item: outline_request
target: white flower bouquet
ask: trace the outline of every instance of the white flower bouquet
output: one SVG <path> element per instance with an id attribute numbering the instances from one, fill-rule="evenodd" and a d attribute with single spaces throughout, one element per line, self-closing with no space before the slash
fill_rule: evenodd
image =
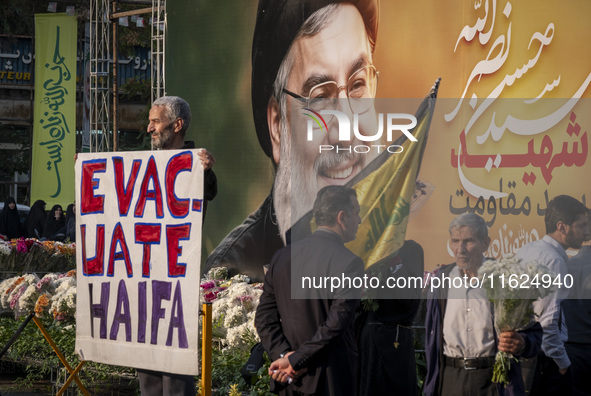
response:
<path id="1" fill-rule="evenodd" d="M 76 304 L 76 285 L 75 270 L 60 274 L 49 273 L 41 279 L 35 274 L 26 274 L 4 280 L 0 284 L 0 306 L 5 309 L 9 309 L 13 311 L 16 317 L 22 316 L 34 311 L 37 317 L 49 316 L 58 321 L 62 321 L 66 319 L 73 320 L 75 316 Z"/>
<path id="2" fill-rule="evenodd" d="M 534 318 L 533 302 L 551 293 L 554 289 L 552 285 L 553 274 L 549 273 L 546 267 L 534 262 L 524 264 L 514 258 L 486 261 L 480 268 L 478 272 L 479 277 L 482 281 L 482 287 L 486 288 L 487 298 L 493 303 L 494 311 L 494 323 L 497 335 L 507 331 L 516 331 L 524 329 L 533 324 Z M 499 351 L 496 356 L 492 381 L 506 386 L 510 381 L 508 375 L 512 360 L 518 361 L 512 354 Z"/>
<path id="3" fill-rule="evenodd" d="M 237 275 L 229 279 L 226 268 L 212 268 L 205 277 L 200 284 L 202 297 L 205 301 L 212 302 L 213 318 L 213 331 L 214 337 L 219 338 L 227 347 L 248 350 L 258 341 L 258 335 L 254 326 L 254 317 L 262 290 L 262 284 L 249 284 L 249 278 L 243 275 Z"/>
<path id="4" fill-rule="evenodd" d="M 0 285 L 0 304 L 2 308 L 14 311 L 16 317 L 24 314 L 27 309 L 34 305 L 36 300 L 36 285 L 39 280 L 36 274 L 25 274 L 25 275 L 4 280 Z"/>

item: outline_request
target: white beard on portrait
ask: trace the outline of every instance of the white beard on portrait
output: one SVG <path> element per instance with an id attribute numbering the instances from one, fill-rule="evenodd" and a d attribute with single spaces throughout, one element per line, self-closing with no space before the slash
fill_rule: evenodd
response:
<path id="1" fill-rule="evenodd" d="M 317 193 L 320 187 L 325 186 L 318 186 L 319 174 L 332 180 L 329 184 L 342 185 L 346 183 L 343 179 L 348 180 L 354 168 L 361 169 L 365 166 L 366 155 L 354 152 L 342 151 L 338 153 L 334 151 L 327 151 L 317 155 L 312 166 L 302 155 L 298 155 L 298 149 L 292 148 L 289 128 L 282 124 L 280 151 L 280 159 L 275 177 L 273 195 L 275 213 L 281 237 L 285 244 L 285 233 L 302 217 L 312 210 Z M 333 170 L 345 162 L 356 164 L 348 170 L 338 172 Z"/>

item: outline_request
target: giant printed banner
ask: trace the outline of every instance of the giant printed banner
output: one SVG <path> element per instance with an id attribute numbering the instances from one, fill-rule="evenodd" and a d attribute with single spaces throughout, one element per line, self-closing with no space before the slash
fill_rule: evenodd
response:
<path id="1" fill-rule="evenodd" d="M 487 223 L 492 242 L 486 256 L 498 258 L 511 256 L 524 244 L 542 237 L 545 233 L 544 216 L 548 201 L 559 194 L 570 195 L 588 204 L 591 188 L 587 182 L 591 164 L 588 159 L 591 101 L 591 28 L 583 16 L 591 13 L 591 3 L 582 1 L 559 4 L 549 1 L 486 1 L 427 2 L 408 3 L 404 8 L 416 18 L 401 18 L 397 3 L 381 2 L 389 22 L 379 34 L 386 40 L 376 57 L 390 66 L 387 74 L 395 74 L 394 80 L 384 83 L 384 95 L 419 95 L 416 88 L 436 75 L 442 76 L 441 89 L 419 178 L 426 194 L 423 206 L 411 216 L 407 238 L 417 240 L 425 249 L 426 268 L 455 261 L 448 245 L 448 227 L 453 217 L 469 211 L 482 216 Z M 418 33 L 417 19 L 425 33 Z"/>
<path id="2" fill-rule="evenodd" d="M 50 208 L 55 204 L 62 204 L 72 202 L 74 197 L 73 172 L 75 150 L 76 126 L 76 49 L 77 25 L 75 17 L 64 14 L 36 14 L 35 19 L 35 94 L 33 140 L 32 152 L 31 203 L 42 198 Z"/>
<path id="3" fill-rule="evenodd" d="M 411 208 L 406 238 L 418 241 L 425 251 L 425 270 L 454 260 L 448 244 L 450 220 L 461 213 L 472 212 L 481 215 L 487 222 L 492 240 L 487 256 L 499 258 L 509 256 L 526 243 L 544 236 L 544 214 L 548 201 L 558 194 L 568 194 L 588 204 L 591 192 L 588 132 L 591 127 L 591 26 L 588 22 L 591 6 L 588 0 L 576 0 L 561 4 L 551 0 L 453 0 L 442 2 L 431 0 L 379 1 L 379 27 L 373 61 L 379 72 L 377 98 L 423 98 L 435 80 L 441 76 L 441 84 Z M 199 119 L 200 128 L 191 128 L 192 137 L 217 156 L 215 170 L 221 183 L 219 196 L 211 203 L 204 246 L 209 254 L 228 233 L 260 205 L 271 190 L 275 177 L 271 161 L 260 148 L 253 122 L 251 91 L 261 88 L 251 84 L 251 50 L 258 2 L 237 3 L 229 0 L 195 7 L 189 0 L 169 4 L 167 54 L 167 85 L 168 94 L 182 96 L 191 103 L 194 119 Z"/>
<path id="4" fill-rule="evenodd" d="M 80 154 L 76 162 L 77 286 L 76 350 L 82 359 L 110 364 L 192 375 L 198 374 L 198 356 L 199 292 L 203 191 L 203 170 L 197 155 L 198 150 L 168 150 L 166 151 Z"/>

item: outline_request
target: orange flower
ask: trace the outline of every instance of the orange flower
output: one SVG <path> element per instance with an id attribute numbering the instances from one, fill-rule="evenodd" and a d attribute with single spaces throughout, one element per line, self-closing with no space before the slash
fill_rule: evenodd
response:
<path id="1" fill-rule="evenodd" d="M 35 305 L 35 309 L 34 310 L 37 317 L 41 317 L 47 306 L 49 306 L 49 295 L 46 293 L 39 297 Z"/>
<path id="2" fill-rule="evenodd" d="M 50 252 L 54 251 L 55 247 L 54 242 L 52 241 L 44 241 L 42 247 L 43 245 L 44 250 L 48 251 L 46 252 Z"/>
<path id="3" fill-rule="evenodd" d="M 66 315 L 64 314 L 66 313 L 62 312 L 54 311 L 53 316 L 54 316 L 54 320 L 58 320 L 59 321 L 64 319 Z"/>
<path id="4" fill-rule="evenodd" d="M 14 289 L 14 288 L 20 284 L 24 281 L 24 277 L 19 277 L 13 284 L 6 292 L 6 294 L 10 294 Z"/>
<path id="5" fill-rule="evenodd" d="M 76 275 L 76 270 L 71 270 L 67 272 L 66 277 L 75 277 Z"/>

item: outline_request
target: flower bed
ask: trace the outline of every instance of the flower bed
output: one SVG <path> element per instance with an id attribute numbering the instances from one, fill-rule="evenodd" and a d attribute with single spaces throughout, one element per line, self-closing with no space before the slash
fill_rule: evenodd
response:
<path id="1" fill-rule="evenodd" d="M 76 288 L 75 269 L 66 273 L 60 274 L 50 273 L 41 279 L 35 274 L 28 274 L 7 279 L 0 283 L 0 304 L 2 308 L 14 311 L 16 318 L 34 311 L 37 317 L 50 317 L 55 320 L 62 321 L 67 319 L 73 321 L 75 318 Z"/>
<path id="2" fill-rule="evenodd" d="M 0 338 L 5 343 L 24 317 L 32 311 L 45 322 L 52 335 L 66 356 L 75 362 L 77 358 L 74 354 L 76 298 L 76 245 L 22 238 L 10 241 L 0 240 L 0 306 L 3 310 L 12 312 L 17 320 L 5 318 Z M 263 284 L 249 284 L 247 276 L 239 275 L 229 278 L 226 268 L 214 268 L 206 275 L 200 285 L 202 301 L 212 302 L 213 318 L 213 334 L 219 348 L 214 349 L 212 378 L 216 395 L 227 394 L 232 390 L 247 391 L 249 387 L 241 376 L 240 369 L 246 362 L 251 347 L 260 340 L 254 326 L 254 318 Z M 32 358 L 45 363 L 35 369 L 33 364 L 26 363 L 32 379 L 34 373 L 47 374 L 50 367 L 58 367 L 51 350 L 44 346 L 43 353 L 39 354 L 26 347 L 32 343 L 39 347 L 44 342 L 35 326 L 29 325 L 16 344 L 12 347 L 8 357 L 12 361 L 28 361 Z M 261 368 L 251 390 L 258 395 L 268 394 L 269 376 L 266 372 L 269 362 Z M 129 375 L 131 369 L 110 367 L 115 376 L 122 374 Z M 99 366 L 104 372 L 109 370 L 106 365 L 91 364 L 85 371 Z"/>
<path id="3" fill-rule="evenodd" d="M 0 240 L 0 271 L 11 273 L 28 273 L 35 272 L 39 273 L 60 272 L 66 272 L 76 268 L 76 248 L 75 243 L 65 243 L 53 241 L 41 241 L 31 238 L 27 239 L 22 238 L 9 241 L 5 240 Z"/>
<path id="4" fill-rule="evenodd" d="M 202 301 L 212 302 L 213 312 L 213 334 L 220 348 L 214 348 L 212 381 L 217 395 L 227 395 L 230 389 L 246 391 L 249 387 L 241 376 L 240 369 L 247 361 L 250 348 L 259 340 L 254 325 L 254 316 L 262 290 L 262 284 L 248 284 L 248 278 L 241 275 L 228 279 L 226 269 L 216 269 L 209 272 L 201 283 Z M 76 272 L 72 270 L 64 273 L 49 273 L 42 277 L 29 273 L 11 277 L 0 282 L 0 307 L 13 312 L 17 320 L 1 318 L 15 323 L 9 326 L 5 323 L 0 339 L 5 343 L 23 317 L 34 311 L 37 316 L 41 317 L 53 334 L 65 355 L 74 361 L 78 361 L 74 354 L 76 295 Z M 34 357 L 39 361 L 51 361 L 53 367 L 56 363 L 50 350 L 44 349 L 44 353 L 38 356 L 27 347 L 34 338 L 36 345 L 43 343 L 35 326 L 30 325 L 12 348 L 8 358 L 14 361 L 23 361 Z M 269 362 L 260 371 L 251 390 L 257 395 L 268 395 L 269 376 L 266 372 Z M 51 366 L 45 363 L 35 369 L 32 365 L 27 364 L 30 373 L 46 374 Z M 128 374 L 133 369 L 112 367 L 113 375 Z M 36 241 L 28 247 L 28 251 L 39 248 Z M 107 370 L 105 365 L 93 364 L 89 367 L 101 367 L 103 371 Z M 10 254 L 15 254 L 13 248 L 16 244 L 12 241 Z"/>

